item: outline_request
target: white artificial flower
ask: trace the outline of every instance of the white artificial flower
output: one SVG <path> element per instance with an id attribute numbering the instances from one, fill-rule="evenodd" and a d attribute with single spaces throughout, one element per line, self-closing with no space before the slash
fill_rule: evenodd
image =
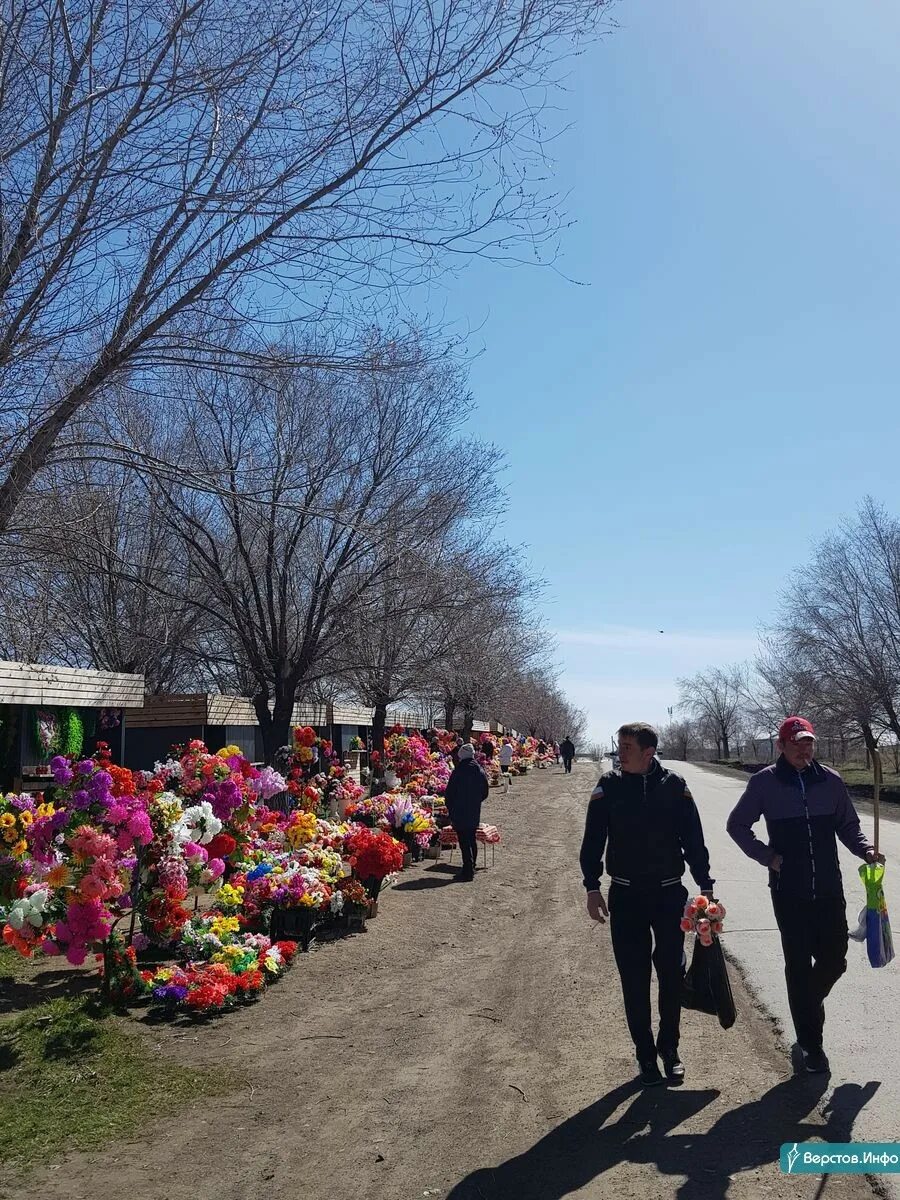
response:
<path id="1" fill-rule="evenodd" d="M 205 846 L 222 830 L 222 823 L 214 814 L 211 804 L 206 800 L 201 803 L 188 807 L 172 828 L 172 836 L 177 845 L 183 845 L 190 841 Z"/>
<path id="2" fill-rule="evenodd" d="M 45 889 L 40 889 L 30 895 L 16 900 L 10 908 L 7 918 L 8 924 L 19 933 L 27 923 L 38 929 L 43 923 L 43 919 L 46 907 L 49 901 L 49 892 Z"/>

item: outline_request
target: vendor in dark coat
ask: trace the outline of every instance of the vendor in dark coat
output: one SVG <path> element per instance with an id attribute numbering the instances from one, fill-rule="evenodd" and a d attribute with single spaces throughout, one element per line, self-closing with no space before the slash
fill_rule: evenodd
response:
<path id="1" fill-rule="evenodd" d="M 458 838 L 463 862 L 462 868 L 457 878 L 464 882 L 473 881 L 477 855 L 476 833 L 480 822 L 481 806 L 489 792 L 489 784 L 484 772 L 474 759 L 474 749 L 470 744 L 465 743 L 459 747 L 458 755 L 459 761 L 452 773 L 446 789 L 445 801 L 452 824 Z"/>

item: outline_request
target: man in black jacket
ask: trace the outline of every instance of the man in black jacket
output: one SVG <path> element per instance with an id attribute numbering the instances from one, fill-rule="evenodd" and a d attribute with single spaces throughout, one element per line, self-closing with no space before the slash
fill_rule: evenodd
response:
<path id="1" fill-rule="evenodd" d="M 576 750 L 575 746 L 567 734 L 560 746 L 560 752 L 562 756 L 566 773 L 571 773 Z"/>
<path id="2" fill-rule="evenodd" d="M 626 1017 L 639 1065 L 641 1082 L 647 1086 L 664 1082 L 657 1060 L 660 1056 L 668 1079 L 680 1084 L 685 1072 L 678 1054 L 684 936 L 680 924 L 688 894 L 681 882 L 686 860 L 699 889 L 711 899 L 713 884 L 699 813 L 683 778 L 664 769 L 654 755 L 659 741 L 656 731 L 646 723 L 624 724 L 618 731 L 620 770 L 603 774 L 590 799 L 580 859 L 590 917 L 598 922 L 610 918 L 613 951 L 621 980 Z M 659 991 L 659 1036 L 654 1042 L 650 1006 L 651 944 Z M 610 884 L 608 908 L 599 889 L 605 851 Z"/>
<path id="3" fill-rule="evenodd" d="M 470 743 L 463 743 L 458 750 L 458 765 L 454 768 L 446 789 L 445 801 L 453 828 L 457 835 L 462 856 L 463 864 L 457 878 L 461 882 L 473 881 L 477 854 L 476 834 L 480 821 L 481 806 L 489 793 L 488 777 L 474 759 L 474 750 Z"/>

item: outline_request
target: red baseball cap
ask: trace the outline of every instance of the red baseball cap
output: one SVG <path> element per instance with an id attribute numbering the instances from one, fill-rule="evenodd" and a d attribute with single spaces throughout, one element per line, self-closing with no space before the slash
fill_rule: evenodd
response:
<path id="1" fill-rule="evenodd" d="M 813 725 L 806 719 L 796 716 L 789 716 L 782 723 L 778 732 L 778 738 L 782 743 L 798 741 L 809 738 L 815 740 L 816 736 Z"/>

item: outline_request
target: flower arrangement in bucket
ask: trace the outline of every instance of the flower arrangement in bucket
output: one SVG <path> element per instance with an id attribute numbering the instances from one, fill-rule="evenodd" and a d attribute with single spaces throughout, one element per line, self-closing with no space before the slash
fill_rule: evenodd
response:
<path id="1" fill-rule="evenodd" d="M 384 878 L 401 870 L 403 863 L 404 847 L 388 833 L 361 826 L 347 837 L 346 846 L 357 877 L 361 880 L 371 901 L 376 901 Z"/>
<path id="2" fill-rule="evenodd" d="M 725 907 L 721 902 L 709 899 L 705 896 L 700 895 L 687 902 L 680 924 L 681 929 L 686 933 L 695 933 L 702 945 L 709 946 L 723 930 L 723 920 L 726 912 Z"/>

